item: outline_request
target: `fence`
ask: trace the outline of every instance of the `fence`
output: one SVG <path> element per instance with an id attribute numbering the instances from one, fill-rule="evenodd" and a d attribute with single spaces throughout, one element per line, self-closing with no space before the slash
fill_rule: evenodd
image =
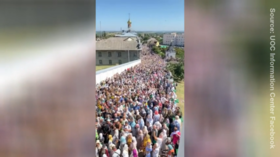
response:
<path id="1" fill-rule="evenodd" d="M 124 70 L 132 67 L 136 65 L 141 63 L 141 62 L 140 58 L 139 60 L 132 61 L 127 63 L 112 67 L 102 70 L 96 72 L 96 84 L 98 84 L 104 80 L 111 77 L 116 74 L 119 73 L 123 72 Z"/>

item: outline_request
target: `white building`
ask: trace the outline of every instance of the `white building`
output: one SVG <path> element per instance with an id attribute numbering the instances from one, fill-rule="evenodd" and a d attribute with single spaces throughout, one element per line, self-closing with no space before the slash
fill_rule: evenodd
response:
<path id="1" fill-rule="evenodd" d="M 184 35 L 183 33 L 181 34 L 172 33 L 168 34 L 164 34 L 163 37 L 163 44 L 166 45 L 170 45 L 172 41 L 172 45 L 175 46 L 184 46 Z"/>
<path id="2" fill-rule="evenodd" d="M 169 46 L 167 51 L 166 52 L 166 59 L 171 59 L 171 58 L 175 59 L 176 57 L 176 52 L 174 46 Z"/>

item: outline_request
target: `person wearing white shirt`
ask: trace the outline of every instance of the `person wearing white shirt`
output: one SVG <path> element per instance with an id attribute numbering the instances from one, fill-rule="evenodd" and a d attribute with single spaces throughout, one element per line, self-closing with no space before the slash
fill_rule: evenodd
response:
<path id="1" fill-rule="evenodd" d="M 115 146 L 112 147 L 113 152 L 112 157 L 121 157 L 121 152 L 118 148 L 117 150 Z"/>
<path id="2" fill-rule="evenodd" d="M 160 150 L 158 145 L 156 142 L 153 147 L 152 153 L 152 157 L 159 157 L 159 150 Z"/>
<path id="3" fill-rule="evenodd" d="M 126 116 L 132 116 L 131 113 L 131 111 L 130 113 L 127 107 L 124 108 L 124 114 L 125 112 Z"/>
<path id="4" fill-rule="evenodd" d="M 98 157 L 99 156 L 98 152 L 98 148 L 96 146 L 96 156 Z"/>
<path id="5" fill-rule="evenodd" d="M 113 139 L 113 142 L 115 145 L 118 140 L 119 138 L 119 130 L 116 128 L 115 127 Z"/>
<path id="6" fill-rule="evenodd" d="M 157 127 L 158 131 L 159 130 L 162 128 L 162 124 L 158 121 L 154 123 Z"/>
<path id="7" fill-rule="evenodd" d="M 127 144 L 125 144 L 123 148 L 123 150 L 122 157 L 129 157 L 129 153 Z"/>
<path id="8" fill-rule="evenodd" d="M 123 111 L 123 106 L 121 104 L 118 108 L 118 112 L 122 113 Z"/>
<path id="9" fill-rule="evenodd" d="M 166 103 L 164 102 L 168 100 L 164 97 L 161 97 L 161 100 L 162 104 Z"/>
<path id="10" fill-rule="evenodd" d="M 124 130 L 126 133 L 130 133 L 131 131 L 131 127 L 128 123 L 128 121 L 125 122 Z"/>

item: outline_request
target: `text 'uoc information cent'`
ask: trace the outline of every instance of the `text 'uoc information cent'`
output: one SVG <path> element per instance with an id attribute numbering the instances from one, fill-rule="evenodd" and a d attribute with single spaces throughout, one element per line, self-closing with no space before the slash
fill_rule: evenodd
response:
<path id="1" fill-rule="evenodd" d="M 276 94 L 274 89 L 276 82 L 275 76 L 276 76 L 274 72 L 275 72 L 275 65 L 276 59 L 275 61 L 276 49 L 276 43 L 275 26 L 275 18 L 274 14 L 276 11 L 276 9 L 275 8 L 271 8 L 270 11 L 270 149 L 274 149 L 275 147 L 275 132 L 274 125 L 276 120 L 275 109 L 275 100 Z"/>

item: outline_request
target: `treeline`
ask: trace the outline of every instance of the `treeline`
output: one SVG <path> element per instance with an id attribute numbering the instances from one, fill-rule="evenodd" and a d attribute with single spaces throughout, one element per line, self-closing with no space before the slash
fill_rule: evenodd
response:
<path id="1" fill-rule="evenodd" d="M 116 36 L 115 35 L 115 33 L 108 33 L 105 31 L 97 33 L 96 34 L 96 40 L 98 38 L 102 39 L 106 39 L 112 37 Z"/>
<path id="2" fill-rule="evenodd" d="M 152 33 L 146 34 L 142 33 L 144 34 L 138 33 L 137 35 L 141 40 L 143 44 L 147 43 L 147 41 L 151 38 L 155 38 L 161 45 L 163 41 L 163 35 L 162 34 Z"/>

